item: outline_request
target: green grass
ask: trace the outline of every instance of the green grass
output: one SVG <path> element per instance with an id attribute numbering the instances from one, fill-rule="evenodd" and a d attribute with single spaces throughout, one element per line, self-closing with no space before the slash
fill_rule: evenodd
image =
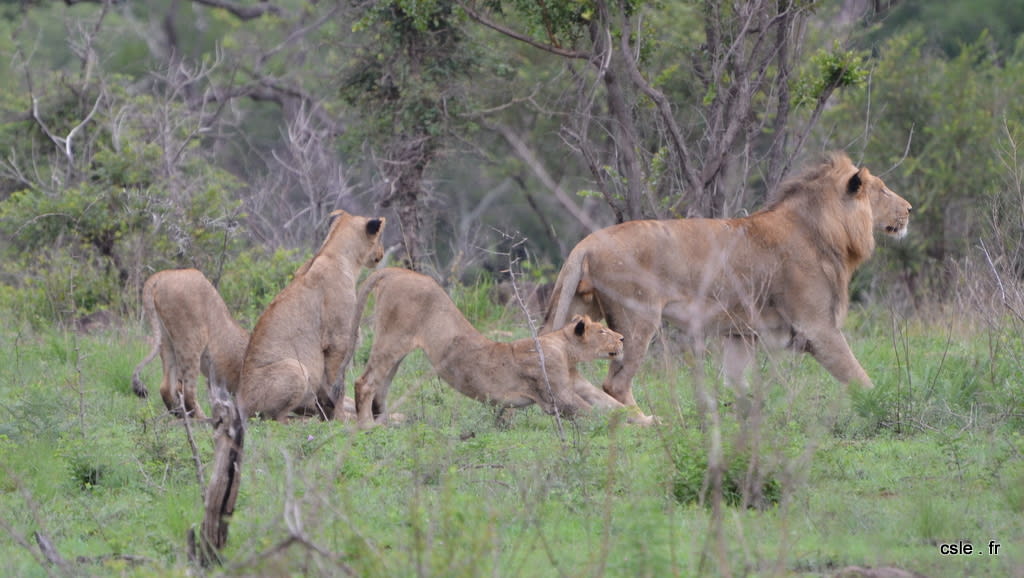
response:
<path id="1" fill-rule="evenodd" d="M 389 397 L 393 410 L 407 414 L 407 424 L 358 433 L 339 422 L 248 423 L 242 484 L 220 573 L 231 575 L 340 575 L 346 568 L 361 576 L 767 576 L 828 575 L 848 565 L 895 566 L 930 576 L 1021 576 L 1024 566 L 1024 352 L 1014 327 L 949 330 L 945 323 L 892 323 L 887 315 L 863 313 L 850 320 L 850 342 L 877 385 L 871 392 L 846 391 L 807 356 L 762 356 L 757 381 L 766 399 L 761 427 L 741 428 L 731 411 L 731 393 L 718 383 L 716 360 L 708 359 L 706 383 L 720 400 L 721 429 L 734 503 L 742 501 L 742 481 L 751 471 L 764 479 L 762 509 L 726 505 L 718 517 L 703 486 L 712 427 L 695 412 L 692 373 L 671 344 L 665 353 L 657 343 L 636 383 L 640 406 L 662 418 L 662 425 L 645 429 L 625 425 L 620 415 L 587 417 L 561 425 L 535 409 L 519 411 L 508 430 L 497 428 L 492 410 L 455 393 L 434 377 L 423 355 L 414 353 L 403 364 Z M 184 536 L 204 515 L 186 428 L 165 413 L 158 397 L 140 401 L 130 393 L 130 371 L 147 350 L 141 328 L 130 327 L 91 337 L 7 327 L 0 332 L 0 573 L 22 577 L 61 572 L 46 565 L 33 533 L 46 535 L 79 574 L 180 575 L 190 571 Z M 495 338 L 509 339 L 527 334 L 507 313 L 487 307 L 477 291 L 459 290 L 473 321 Z M 193 431 L 203 465 L 213 461 L 209 428 L 197 426 Z M 963 540 L 983 554 L 943 557 L 939 546 Z M 154 391 L 160 371 L 156 361 L 143 374 Z M 368 346 L 365 342 L 345 385 L 361 370 Z M 600 383 L 603 365 L 584 367 L 591 380 Z M 1000 543 L 1000 555 L 987 555 L 991 540 Z"/>

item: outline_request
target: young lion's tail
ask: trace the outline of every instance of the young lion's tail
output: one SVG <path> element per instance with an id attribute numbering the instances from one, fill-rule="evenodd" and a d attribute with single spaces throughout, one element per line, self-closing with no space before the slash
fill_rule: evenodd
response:
<path id="1" fill-rule="evenodd" d="M 547 333 L 563 327 L 568 321 L 570 308 L 581 284 L 587 276 L 587 256 L 585 250 L 578 247 L 570 253 L 561 269 L 552 292 L 546 313 L 542 333 Z"/>
<path id="2" fill-rule="evenodd" d="M 349 336 L 350 348 L 340 368 L 338 381 L 342 383 L 342 389 L 345 374 L 357 348 L 358 335 L 364 310 L 369 297 L 381 280 L 399 270 L 395 268 L 389 267 L 375 271 L 364 280 L 358 291 Z M 339 395 L 338 400 L 343 392 L 335 392 Z"/>
<path id="3" fill-rule="evenodd" d="M 140 376 L 141 372 L 156 356 L 160 349 L 162 332 L 160 321 L 156 313 L 153 293 L 155 289 L 156 280 L 151 278 L 144 284 L 142 295 L 143 319 L 148 319 L 151 329 L 151 349 L 144 359 L 134 368 L 131 379 L 133 392 L 142 399 L 148 397 L 148 391 Z"/>

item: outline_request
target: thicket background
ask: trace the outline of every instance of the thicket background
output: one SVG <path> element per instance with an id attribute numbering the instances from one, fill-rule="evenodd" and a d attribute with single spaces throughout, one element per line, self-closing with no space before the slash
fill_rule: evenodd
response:
<path id="1" fill-rule="evenodd" d="M 851 564 L 896 565 L 932 575 L 1024 575 L 1024 445 L 1020 433 L 1024 417 L 1024 164 L 1018 144 L 1024 136 L 1024 6 L 1013 0 L 652 1 L 396 0 L 392 2 L 176 0 L 138 2 L 69 0 L 0 3 L 0 439 L 0 518 L 5 568 L 12 573 L 179 573 L 190 568 L 181 542 L 202 509 L 193 456 L 208 464 L 210 443 L 202 429 L 195 450 L 157 401 L 131 398 L 127 377 L 145 349 L 137 301 L 146 276 L 172 266 L 197 266 L 217 284 L 232 312 L 248 327 L 326 232 L 325 215 L 337 208 L 387 218 L 392 260 L 430 273 L 447 285 L 472 322 L 498 340 L 526 335 L 522 317 L 487 303 L 492 274 L 513 265 L 521 281 L 550 281 L 570 248 L 590 230 L 634 217 L 735 216 L 757 209 L 766 191 L 820 150 L 844 149 L 915 206 L 908 238 L 887 242 L 852 282 L 851 344 L 879 387 L 868 395 L 841 389 L 811 361 L 786 355 L 761 359 L 765 420 L 747 431 L 732 419 L 712 361 L 707 384 L 723 403 L 721 429 L 705 429 L 692 401 L 696 378 L 666 330 L 638 381 L 640 404 L 664 420 L 654 431 L 622 428 L 615 416 L 560 425 L 529 411 L 508 432 L 495 429 L 490 414 L 436 382 L 421 357 L 410 357 L 392 392 L 413 425 L 355 436 L 336 423 L 252 424 L 243 487 L 226 572 L 394 575 L 565 575 L 828 574 Z M 722 433 L 729 467 L 725 509 L 708 495 L 708 464 L 718 442 L 709 431 Z M 941 558 L 938 546 L 960 540 L 1002 542 L 1004 557 Z M 53 539 L 69 567 L 49 561 L 34 532 Z M 113 327 L 92 337 L 75 333 L 97 319 Z"/>
<path id="2" fill-rule="evenodd" d="M 1024 8 L 1009 0 L 967 5 L 953 1 L 647 2 L 639 0 L 569 2 L 410 0 L 390 2 L 246 2 L 169 0 L 144 2 L 87 1 L 7 3 L 0 7 L 0 253 L 0 304 L 35 324 L 61 323 L 101 309 L 134 316 L 141 284 L 149 273 L 172 266 L 198 266 L 219 284 L 233 310 L 249 318 L 275 293 L 291 263 L 314 250 L 324 230 L 324 216 L 335 208 L 392 218 L 387 237 L 397 259 L 448 282 L 506 265 L 491 255 L 519 242 L 536 277 L 549 279 L 573 244 L 592 229 L 630 218 L 738 215 L 758 208 L 765 191 L 819 150 L 845 149 L 916 206 L 909 242 L 885 249 L 889 259 L 858 278 L 854 295 L 864 299 L 896 293 L 899 305 L 918 310 L 953 297 L 963 268 L 978 260 L 982 241 L 993 259 L 1019 271 L 1022 87 Z"/>

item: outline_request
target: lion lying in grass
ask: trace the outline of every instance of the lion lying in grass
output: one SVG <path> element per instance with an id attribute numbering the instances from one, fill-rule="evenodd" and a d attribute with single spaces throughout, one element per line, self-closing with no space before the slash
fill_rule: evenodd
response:
<path id="1" fill-rule="evenodd" d="M 855 269 L 873 254 L 875 229 L 899 239 L 906 234 L 911 205 L 864 168 L 856 168 L 845 154 L 833 153 L 818 165 L 780 186 L 765 208 L 747 217 L 728 219 L 635 220 L 597 231 L 577 243 L 560 271 L 545 321 L 545 330 L 562 326 L 571 316 L 584 313 L 607 323 L 625 336 L 625 354 L 611 362 L 603 390 L 626 405 L 636 406 L 631 383 L 663 318 L 675 323 L 692 337 L 719 336 L 725 340 L 724 356 L 726 376 L 742 390 L 746 389 L 744 375 L 754 358 L 754 342 L 809 353 L 840 382 L 872 387 L 872 382 L 853 354 L 840 329 L 848 309 L 848 284 Z"/>
<path id="2" fill-rule="evenodd" d="M 292 412 L 317 413 L 323 417 L 331 417 L 335 412 L 335 395 L 332 390 L 353 343 L 348 334 L 354 311 L 357 279 L 363 267 L 376 265 L 383 256 L 381 236 L 385 222 L 383 218 L 368 218 L 351 215 L 343 211 L 335 211 L 328 235 L 313 258 L 297 271 L 291 283 L 277 295 L 257 322 L 245 354 L 237 396 L 241 410 L 249 417 L 259 413 L 265 418 L 285 421 Z"/>
<path id="3" fill-rule="evenodd" d="M 163 375 L 160 392 L 165 405 L 170 412 L 181 417 L 182 395 L 185 411 L 192 417 L 200 419 L 206 417 L 196 399 L 196 383 L 200 372 L 210 380 L 215 380 L 232 393 L 237 390 L 244 353 L 249 340 L 249 334 L 236 323 L 216 289 L 202 273 L 195 269 L 172 269 L 158 272 L 150 276 L 144 284 L 142 296 L 144 317 L 151 322 L 153 345 L 150 352 L 135 368 L 132 375 L 133 391 L 141 397 L 147 397 L 148 391 L 140 376 L 141 371 L 159 352 L 163 366 Z"/>
<path id="4" fill-rule="evenodd" d="M 563 327 L 539 336 L 506 343 L 495 342 L 482 335 L 468 322 L 442 288 L 431 278 L 405 269 L 385 268 L 372 274 L 360 287 L 350 341 L 355 341 L 361 313 L 370 295 L 375 294 L 373 346 L 365 370 L 355 383 L 355 400 L 358 423 L 361 428 L 370 428 L 385 415 L 388 390 L 403 358 L 414 349 L 423 349 L 440 378 L 459 392 L 474 399 L 504 408 L 521 407 L 536 403 L 547 413 L 569 416 L 592 408 L 611 409 L 625 407 L 585 380 L 577 371 L 577 363 L 601 358 L 617 359 L 622 353 L 622 336 L 583 316 L 576 317 Z"/>

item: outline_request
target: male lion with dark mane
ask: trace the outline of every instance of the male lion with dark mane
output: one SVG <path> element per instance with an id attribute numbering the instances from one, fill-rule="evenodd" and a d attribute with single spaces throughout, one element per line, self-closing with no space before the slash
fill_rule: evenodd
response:
<path id="1" fill-rule="evenodd" d="M 460 393 L 477 400 L 504 408 L 521 407 L 536 403 L 547 413 L 569 416 L 591 408 L 612 409 L 624 406 L 585 380 L 578 372 L 577 363 L 600 358 L 617 359 L 622 353 L 622 336 L 583 316 L 576 316 L 557 330 L 511 342 L 495 342 L 485 337 L 468 322 L 442 288 L 430 277 L 404 269 L 387 268 L 373 273 L 360 287 L 351 334 L 352 342 L 357 336 L 360 316 L 370 294 L 375 294 L 374 317 L 374 339 L 368 363 L 355 384 L 355 402 L 359 427 L 368 428 L 385 419 L 387 392 L 402 360 L 415 349 L 422 349 L 441 378 Z M 338 408 L 336 417 L 343 418 Z"/>
<path id="2" fill-rule="evenodd" d="M 313 258 L 299 269 L 291 283 L 277 295 L 257 322 L 245 354 L 237 396 L 240 408 L 248 417 L 259 413 L 267 419 L 286 420 L 291 412 L 317 413 L 327 419 L 334 414 L 336 398 L 333 388 L 353 344 L 349 337 L 356 296 L 356 285 L 361 269 L 377 264 L 384 256 L 380 238 L 386 219 L 355 216 L 342 211 L 333 211 L 334 219 L 326 238 Z"/>
<path id="3" fill-rule="evenodd" d="M 612 360 L 602 389 L 625 405 L 636 406 L 631 383 L 664 316 L 697 340 L 714 334 L 725 339 L 723 354 L 726 379 L 745 390 L 744 373 L 753 360 L 755 343 L 809 353 L 840 382 L 872 387 L 871 380 L 853 354 L 840 329 L 849 307 L 848 284 L 855 269 L 872 255 L 875 245 L 874 228 L 898 239 L 905 235 L 912 206 L 865 168 L 856 168 L 845 154 L 836 152 L 779 187 L 763 209 L 747 217 L 728 219 L 635 220 L 597 231 L 577 243 L 560 271 L 545 318 L 545 330 L 561 326 L 573 314 L 589 314 L 625 336 L 624 356 Z"/>
<path id="4" fill-rule="evenodd" d="M 150 276 L 144 284 L 142 296 L 144 317 L 150 319 L 153 345 L 148 355 L 135 367 L 132 376 L 133 391 L 141 397 L 147 397 L 148 391 L 140 376 L 141 371 L 159 352 L 163 366 L 163 375 L 160 392 L 165 405 L 170 412 L 181 417 L 182 396 L 185 412 L 199 420 L 205 417 L 196 397 L 196 384 L 200 371 L 210 381 L 215 380 L 233 394 L 237 389 L 243 357 L 250 335 L 236 323 L 216 289 L 202 273 L 195 269 L 172 269 L 158 272 Z"/>

